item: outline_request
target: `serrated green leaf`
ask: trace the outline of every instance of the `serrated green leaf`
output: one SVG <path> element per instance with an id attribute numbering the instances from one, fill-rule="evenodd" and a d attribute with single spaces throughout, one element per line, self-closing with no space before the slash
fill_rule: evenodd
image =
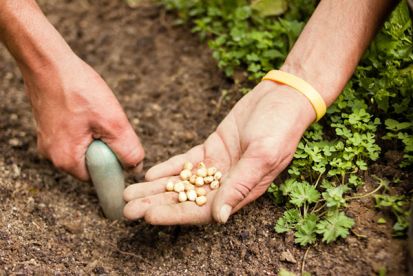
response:
<path id="1" fill-rule="evenodd" d="M 318 217 L 314 214 L 309 214 L 302 220 L 297 224 L 297 230 L 295 233 L 295 242 L 301 245 L 301 246 L 305 246 L 309 244 L 313 244 L 316 240 L 316 233 L 317 223 Z"/>
<path id="2" fill-rule="evenodd" d="M 297 182 L 292 188 L 292 189 L 290 193 L 290 202 L 300 208 L 303 204 L 308 203 L 313 203 L 317 202 L 320 197 L 320 193 L 317 191 L 315 187 L 311 185 L 307 182 Z"/>
<path id="3" fill-rule="evenodd" d="M 317 225 L 316 233 L 323 235 L 322 240 L 327 243 L 330 243 L 340 237 L 343 238 L 347 237 L 349 233 L 349 229 L 354 225 L 354 220 L 346 216 L 344 212 L 334 211 L 336 212 L 331 212 L 326 215 L 325 219 L 321 220 Z"/>
<path id="4" fill-rule="evenodd" d="M 277 220 L 275 227 L 275 231 L 278 233 L 284 233 L 294 229 L 296 225 L 301 219 L 301 214 L 299 210 L 297 209 L 290 209 L 286 211 L 285 211 L 282 217 Z"/>

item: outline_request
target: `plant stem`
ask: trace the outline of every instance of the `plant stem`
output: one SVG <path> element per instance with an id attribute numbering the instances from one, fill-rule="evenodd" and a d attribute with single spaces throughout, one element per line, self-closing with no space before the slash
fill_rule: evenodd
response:
<path id="1" fill-rule="evenodd" d="M 381 184 L 377 187 L 377 188 L 370 192 L 365 194 L 359 195 L 357 195 L 350 197 L 345 198 L 345 200 L 361 199 L 362 198 L 367 197 L 375 193 L 379 190 L 385 185 Z"/>
<path id="2" fill-rule="evenodd" d="M 303 275 L 305 266 L 305 261 L 307 257 L 309 251 L 311 247 L 309 246 L 306 251 L 303 257 L 302 263 L 301 266 L 301 275 Z"/>

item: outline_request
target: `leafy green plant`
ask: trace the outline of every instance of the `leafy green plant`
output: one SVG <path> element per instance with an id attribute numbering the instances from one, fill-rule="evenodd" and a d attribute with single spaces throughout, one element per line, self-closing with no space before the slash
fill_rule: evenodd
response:
<path id="1" fill-rule="evenodd" d="M 389 182 L 385 180 L 380 180 L 384 185 L 385 189 L 385 193 L 379 194 L 374 196 L 375 200 L 376 207 L 383 210 L 388 211 L 394 216 L 396 221 L 393 226 L 393 232 L 394 236 L 399 237 L 405 236 L 407 230 L 409 226 L 410 207 L 411 201 L 410 196 L 402 195 L 393 195 L 389 194 L 390 191 L 389 186 Z M 384 218 L 381 218 L 384 224 L 386 222 Z"/>
<path id="2" fill-rule="evenodd" d="M 180 20 L 178 23 L 192 21 L 194 26 L 192 31 L 198 33 L 202 39 L 206 39 L 214 57 L 218 61 L 218 65 L 228 76 L 232 76 L 237 69 L 246 68 L 251 80 L 256 80 L 262 77 L 265 72 L 273 68 L 281 65 L 285 57 L 304 26 L 305 19 L 310 15 L 315 6 L 315 0 L 288 1 L 284 0 L 258 0 L 251 2 L 244 0 L 217 0 L 211 1 L 193 0 L 189 1 L 183 0 L 162 0 L 168 9 L 178 10 Z M 282 14 L 279 18 L 267 17 Z M 266 8 L 271 5 L 271 9 Z"/>
<path id="3" fill-rule="evenodd" d="M 269 190 L 277 204 L 285 206 L 284 215 L 276 221 L 275 230 L 280 233 L 294 231 L 295 242 L 303 246 L 315 243 L 318 237 L 328 243 L 347 236 L 354 222 L 345 212 L 348 201 L 360 197 L 355 194 L 358 188 L 364 184 L 361 172 L 367 170 L 371 162 L 380 159 L 382 141 L 391 141 L 393 149 L 405 151 L 401 167 L 410 167 L 413 162 L 413 90 L 413 47 L 412 42 L 413 32 L 406 1 L 402 1 L 391 15 L 363 57 L 353 77 L 335 104 L 329 108 L 327 116 L 319 123 L 314 125 L 307 131 L 299 144 L 292 163 L 289 168 L 286 181 L 279 186 L 272 184 Z M 202 40 L 206 40 L 219 67 L 230 77 L 236 76 L 239 70 L 246 70 L 250 80 L 257 81 L 269 70 L 280 66 L 316 5 L 316 0 L 214 0 L 210 1 L 194 0 L 160 0 L 168 9 L 178 11 L 178 23 L 190 22 L 193 26 L 192 31 L 199 34 Z M 399 234 L 405 233 L 407 213 L 395 208 L 403 199 L 385 194 L 376 196 L 376 206 L 380 208 L 389 208 L 396 216 L 395 232 Z M 385 185 L 380 180 L 378 187 L 366 195 L 372 195 Z"/>

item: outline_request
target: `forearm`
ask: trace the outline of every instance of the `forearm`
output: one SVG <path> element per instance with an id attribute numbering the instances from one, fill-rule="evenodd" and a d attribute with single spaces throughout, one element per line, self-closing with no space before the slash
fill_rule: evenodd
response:
<path id="1" fill-rule="evenodd" d="M 389 0 L 348 0 L 342 1 L 322 0 L 301 34 L 286 60 L 281 70 L 295 74 L 312 84 L 320 93 L 328 105 L 332 104 L 344 88 L 354 71 L 362 55 L 381 23 L 397 1 Z"/>
<path id="2" fill-rule="evenodd" d="M 70 48 L 61 36 L 56 30 L 48 21 L 34 0 L 2 0 L 0 3 L 0 41 L 2 41 L 16 60 L 23 74 L 23 76 L 27 74 L 38 74 L 50 69 L 55 68 L 62 64 L 69 58 L 74 55 Z"/>

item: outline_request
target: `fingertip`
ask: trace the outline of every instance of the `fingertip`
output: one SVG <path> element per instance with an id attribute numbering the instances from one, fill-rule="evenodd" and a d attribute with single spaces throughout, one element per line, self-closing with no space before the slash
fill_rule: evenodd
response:
<path id="1" fill-rule="evenodd" d="M 148 181 L 153 181 L 157 179 L 158 178 L 159 178 L 158 174 L 157 173 L 157 168 L 156 170 L 157 165 L 155 165 L 155 166 L 151 168 L 146 172 L 145 176 L 145 180 Z"/>
<path id="2" fill-rule="evenodd" d="M 126 187 L 123 192 L 123 198 L 125 202 L 128 202 L 132 200 L 133 198 L 133 193 L 132 195 L 133 186 L 135 185 L 130 185 Z"/>
<path id="3" fill-rule="evenodd" d="M 123 216 L 128 220 L 133 220 L 135 219 L 133 215 L 134 214 L 133 212 L 133 208 L 130 206 L 133 206 L 129 203 L 127 203 L 124 207 L 123 212 Z"/>
<path id="4" fill-rule="evenodd" d="M 133 169 L 137 168 L 139 171 L 139 168 L 143 168 L 143 161 L 145 154 L 144 150 L 141 145 L 140 147 L 134 147 L 130 149 L 124 154 L 120 154 L 120 160 L 122 164 L 125 169 Z"/>
<path id="5" fill-rule="evenodd" d="M 145 157 L 145 153 L 141 143 L 135 132 L 132 129 L 123 135 L 116 135 L 114 139 L 102 139 L 112 150 L 116 155 L 122 165 L 124 169 L 132 169 L 140 165 Z"/>

